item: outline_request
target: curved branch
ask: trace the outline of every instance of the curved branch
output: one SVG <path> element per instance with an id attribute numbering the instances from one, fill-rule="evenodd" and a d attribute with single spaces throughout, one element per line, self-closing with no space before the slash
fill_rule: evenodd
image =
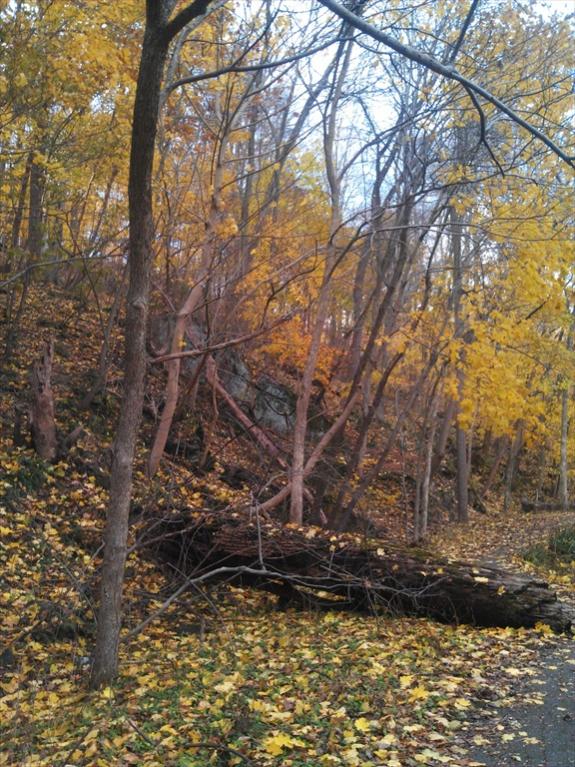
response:
<path id="1" fill-rule="evenodd" d="M 438 59 L 411 46 L 402 43 L 387 33 L 379 30 L 334 0 L 318 0 L 321 4 L 358 30 L 412 61 L 440 75 L 446 79 L 458 82 L 469 91 L 481 96 L 487 101 L 492 104 L 512 121 L 523 128 L 548 147 L 551 151 L 568 165 L 575 170 L 575 155 L 570 155 L 545 134 L 520 116 L 517 112 L 479 84 L 463 75 L 452 66 L 441 63 Z"/>
<path id="2" fill-rule="evenodd" d="M 165 92 L 168 94 L 177 88 L 181 86 L 219 77 L 219 76 L 230 73 L 254 72 L 273 68 L 298 61 L 304 58 L 315 54 L 324 50 L 334 44 L 353 39 L 350 37 L 337 37 L 319 46 L 284 58 L 276 61 L 247 65 L 237 65 L 233 64 L 214 71 L 186 77 L 176 81 L 166 86 Z"/>

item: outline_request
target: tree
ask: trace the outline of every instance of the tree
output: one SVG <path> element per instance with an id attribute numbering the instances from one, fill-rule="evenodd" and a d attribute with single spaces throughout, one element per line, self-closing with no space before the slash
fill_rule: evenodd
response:
<path id="1" fill-rule="evenodd" d="M 170 43 L 190 23 L 201 20 L 207 12 L 210 0 L 195 0 L 170 18 L 176 4 L 174 0 L 146 0 L 146 20 L 135 99 L 132 129 L 129 182 L 129 281 L 127 301 L 125 339 L 124 388 L 119 422 L 114 443 L 109 503 L 104 540 L 104 555 L 101 578 L 97 633 L 91 679 L 94 688 L 110 682 L 117 673 L 119 644 L 122 619 L 122 595 L 127 547 L 128 523 L 132 486 L 133 464 L 137 435 L 143 407 L 146 349 L 145 345 L 153 248 L 154 227 L 152 203 L 152 177 L 163 73 Z"/>

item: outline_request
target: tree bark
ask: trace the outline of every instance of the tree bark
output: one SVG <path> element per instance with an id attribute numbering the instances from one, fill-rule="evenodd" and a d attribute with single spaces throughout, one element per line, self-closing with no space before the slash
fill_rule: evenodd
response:
<path id="1" fill-rule="evenodd" d="M 142 416 L 146 362 L 146 346 L 145 342 L 153 248 L 154 229 L 152 195 L 152 178 L 163 74 L 170 41 L 188 24 L 206 13 L 210 0 L 195 0 L 180 10 L 172 20 L 168 19 L 175 4 L 172 0 L 146 0 L 146 22 L 137 83 L 133 117 L 128 191 L 129 203 L 129 285 L 127 299 L 125 334 L 124 387 L 119 421 L 114 444 L 109 503 L 104 536 L 104 557 L 101 579 L 96 641 L 90 682 L 94 688 L 111 682 L 117 674 L 122 611 L 122 596 L 127 548 L 128 523 L 133 477 L 133 466 L 138 428 Z"/>
<path id="2" fill-rule="evenodd" d="M 51 383 L 53 356 L 53 340 L 49 340 L 45 346 L 40 360 L 33 365 L 31 377 L 32 400 L 29 417 L 32 442 L 35 449 L 40 458 L 47 461 L 55 461 L 57 454 L 57 442 L 54 409 L 53 393 Z"/>
<path id="3" fill-rule="evenodd" d="M 109 505 L 104 540 L 104 557 L 101 581 L 96 643 L 91 681 L 94 688 L 109 683 L 117 674 L 119 641 L 122 617 L 122 594 L 127 548 L 128 519 L 132 487 L 133 464 L 137 434 L 142 412 L 146 361 L 145 337 L 148 308 L 153 232 L 152 195 L 151 184 L 161 85 L 168 43 L 160 34 L 159 24 L 152 21 L 153 13 L 149 10 L 141 57 L 134 107 L 129 182 L 130 249 L 129 258 L 129 286 L 127 300 L 125 339 L 124 388 L 120 417 L 114 444 Z"/>
<path id="4" fill-rule="evenodd" d="M 569 379 L 564 381 L 564 388 L 561 395 L 561 425 L 560 448 L 560 466 L 559 489 L 559 500 L 562 509 L 566 510 L 569 506 L 570 501 L 569 494 L 569 476 L 568 447 L 569 425 L 569 412 L 570 392 L 571 388 Z M 567 335 L 566 347 L 568 352 L 572 352 L 573 346 L 573 341 L 570 329 Z"/>
<path id="5" fill-rule="evenodd" d="M 510 445 L 508 464 L 507 464 L 505 478 L 504 504 L 503 509 L 506 514 L 509 511 L 512 498 L 512 494 L 518 458 L 523 445 L 524 423 L 522 419 L 517 422 L 515 438 Z"/>
<path id="6" fill-rule="evenodd" d="M 491 467 L 480 495 L 480 499 L 483 499 L 490 490 L 494 482 L 508 445 L 508 439 L 505 437 L 499 437 L 497 440 L 496 453 Z"/>
<path id="7" fill-rule="evenodd" d="M 140 535 L 141 546 L 150 548 L 156 557 L 187 578 L 189 585 L 221 578 L 276 592 L 296 602 L 340 609 L 397 612 L 430 617 L 443 621 L 489 626 L 531 627 L 542 621 L 557 631 L 568 631 L 575 616 L 574 608 L 561 604 L 546 583 L 534 577 L 472 563 L 448 561 L 426 551 L 375 541 L 360 540 L 355 536 L 338 535 L 317 528 L 299 529 L 282 527 L 264 514 L 236 514 L 230 518 L 220 514 L 202 515 L 184 511 L 165 518 L 159 525 L 156 514 L 150 519 L 148 533 L 145 520 Z"/>
<path id="8" fill-rule="evenodd" d="M 42 205 L 44 193 L 45 177 L 45 170 L 33 160 L 30 169 L 29 192 L 29 210 L 28 231 L 27 248 L 32 260 L 39 260 L 42 250 L 43 231 L 42 220 Z"/>
<path id="9" fill-rule="evenodd" d="M 457 402 L 453 399 L 449 399 L 446 406 L 442 419 L 441 426 L 437 441 L 437 447 L 435 451 L 435 455 L 432 462 L 432 476 L 439 470 L 446 451 L 453 420 L 456 414 L 457 408 Z"/>
<path id="10" fill-rule="evenodd" d="M 429 499 L 432 475 L 432 462 L 437 424 L 436 412 L 438 403 L 438 394 L 434 393 L 431 404 L 430 404 L 428 417 L 429 431 L 425 445 L 422 475 L 419 482 L 419 487 L 418 502 L 416 506 L 414 518 L 414 538 L 416 542 L 420 541 L 427 533 L 429 509 Z"/>
<path id="11" fill-rule="evenodd" d="M 16 249 L 20 243 L 20 234 L 26 198 L 26 194 L 28 185 L 33 158 L 33 152 L 29 152 L 23 176 L 21 180 L 21 184 L 16 208 L 12 225 L 10 242 L 12 250 Z"/>
<path id="12" fill-rule="evenodd" d="M 462 523 L 467 522 L 469 517 L 468 504 L 468 490 L 469 468 L 467 457 L 467 437 L 465 429 L 459 423 L 459 402 L 463 396 L 464 380 L 464 373 L 461 366 L 465 356 L 460 352 L 458 363 L 457 373 L 458 389 L 458 409 L 456 425 L 456 484 L 457 520 Z M 462 340 L 464 333 L 464 324 L 462 316 L 461 304 L 463 293 L 462 253 L 461 243 L 462 235 L 461 219 L 452 206 L 451 211 L 451 237 L 453 261 L 453 305 L 455 338 Z"/>
<path id="13" fill-rule="evenodd" d="M 569 416 L 568 412 L 569 406 L 569 390 L 567 388 L 562 391 L 561 398 L 561 429 L 560 452 L 560 470 L 559 493 L 559 501 L 562 509 L 567 509 L 569 505 L 568 470 L 568 436 Z"/>
<path id="14" fill-rule="evenodd" d="M 331 212 L 330 231 L 323 277 L 317 303 L 317 312 L 311 336 L 309 349 L 298 394 L 294 428 L 291 474 L 290 523 L 301 525 L 303 518 L 305 448 L 307 430 L 307 421 L 313 378 L 315 374 L 325 323 L 328 315 L 332 274 L 337 262 L 338 250 L 336 242 L 341 221 L 341 178 L 337 172 L 335 152 L 336 120 L 341 94 L 349 68 L 352 46 L 352 42 L 347 42 L 340 53 L 343 53 L 341 67 L 334 81 L 329 114 L 324 137 L 324 150 L 327 176 L 331 201 Z"/>

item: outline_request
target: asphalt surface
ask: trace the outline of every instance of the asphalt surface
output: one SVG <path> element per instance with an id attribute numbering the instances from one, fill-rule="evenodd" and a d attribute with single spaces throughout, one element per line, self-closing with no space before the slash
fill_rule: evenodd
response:
<path id="1" fill-rule="evenodd" d="M 494 731 L 489 739 L 498 745 L 484 746 L 475 750 L 470 757 L 488 767 L 575 767 L 575 639 L 561 641 L 558 645 L 542 648 L 541 660 L 537 675 L 527 682 L 526 694 L 533 693 L 533 698 L 539 699 L 540 703 L 523 703 L 501 710 L 497 723 L 503 725 L 505 732 L 514 734 L 513 740 L 504 741 L 501 737 L 501 732 Z"/>

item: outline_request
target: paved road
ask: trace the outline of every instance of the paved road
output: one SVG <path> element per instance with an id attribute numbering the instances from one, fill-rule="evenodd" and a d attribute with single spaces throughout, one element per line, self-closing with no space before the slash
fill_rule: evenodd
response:
<path id="1" fill-rule="evenodd" d="M 575 639 L 559 638 L 556 644 L 542 645 L 539 673 L 527 683 L 527 692 L 532 692 L 534 697 L 542 698 L 542 705 L 520 703 L 507 709 L 501 709 L 500 724 L 504 725 L 504 732 L 515 735 L 514 740 L 502 741 L 502 732 L 496 730 L 486 734 L 493 744 L 474 751 L 471 757 L 489 767 L 575 767 Z M 486 565 L 511 569 L 509 565 L 510 553 L 504 546 L 491 552 L 481 562 Z M 525 742 L 536 738 L 536 743 Z"/>
<path id="2" fill-rule="evenodd" d="M 508 709 L 502 709 L 500 723 L 504 725 L 506 733 L 515 733 L 515 739 L 503 743 L 499 733 L 493 733 L 493 741 L 499 745 L 483 747 L 472 754 L 472 758 L 488 767 L 575 767 L 575 640 L 562 640 L 559 645 L 542 648 L 541 664 L 538 675 L 528 682 L 528 691 L 543 696 L 542 705 L 532 704 L 519 704 Z M 536 743 L 526 742 L 526 738 L 537 739 Z"/>

